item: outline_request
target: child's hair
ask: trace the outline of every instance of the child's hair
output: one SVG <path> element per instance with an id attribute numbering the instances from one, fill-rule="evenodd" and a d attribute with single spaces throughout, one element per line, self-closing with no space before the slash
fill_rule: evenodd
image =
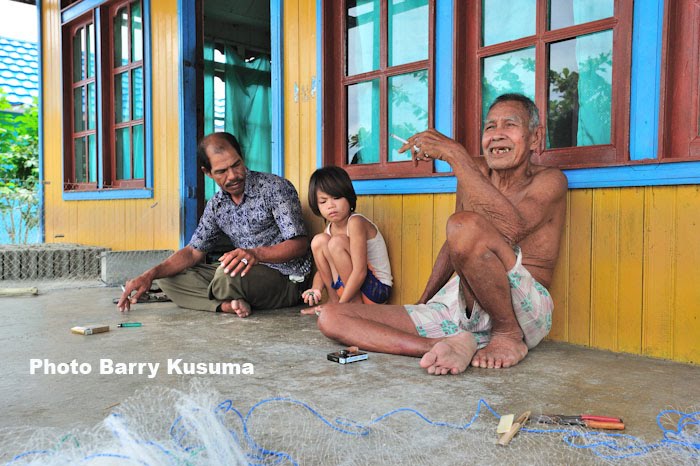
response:
<path id="1" fill-rule="evenodd" d="M 355 210 L 357 197 L 350 178 L 345 170 L 336 166 L 328 166 L 316 170 L 311 176 L 309 184 L 309 188 L 308 197 L 309 205 L 315 215 L 321 216 L 318 204 L 317 191 L 320 190 L 334 197 L 347 199 L 351 212 Z"/>

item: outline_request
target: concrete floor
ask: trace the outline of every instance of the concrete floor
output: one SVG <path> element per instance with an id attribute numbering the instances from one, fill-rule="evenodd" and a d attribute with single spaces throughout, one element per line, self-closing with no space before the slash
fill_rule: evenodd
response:
<path id="1" fill-rule="evenodd" d="M 45 291 L 38 296 L 0 298 L 0 398 L 3 402 L 0 430 L 0 460 L 6 461 L 24 450 L 17 434 L 29 428 L 52 428 L 57 432 L 94 427 L 134 397 L 143 405 L 143 389 L 172 388 L 187 391 L 192 381 L 199 381 L 244 412 L 261 400 L 282 396 L 305 402 L 330 419 L 341 416 L 366 424 L 383 414 L 399 408 L 414 408 L 432 420 L 465 425 L 474 415 L 481 398 L 500 414 L 521 412 L 571 414 L 589 413 L 620 416 L 626 421 L 627 433 L 643 444 L 656 444 L 663 438 L 655 419 L 660 411 L 673 408 L 689 413 L 700 408 L 700 367 L 547 342 L 532 351 L 522 364 L 507 370 L 470 369 L 458 376 L 433 377 L 422 372 L 417 359 L 372 353 L 368 360 L 343 366 L 326 360 L 326 354 L 341 347 L 318 332 L 314 317 L 300 315 L 297 309 L 258 312 L 245 320 L 229 315 L 183 310 L 170 303 L 139 304 L 127 315 L 120 314 L 111 302 L 121 291 L 105 287 Z M 560 434 L 520 433 L 507 448 L 494 446 L 497 419 L 484 408 L 471 428 L 459 432 L 430 425 L 410 413 L 377 425 L 384 438 L 381 442 L 356 444 L 335 438 L 331 430 L 286 405 L 287 422 L 275 422 L 269 441 L 303 433 L 310 437 L 297 439 L 293 457 L 301 464 L 495 464 L 599 464 L 607 462 L 592 451 L 569 447 Z M 179 358 L 186 362 L 254 364 L 254 374 L 224 375 L 179 375 L 167 373 L 167 360 Z M 658 447 L 621 462 L 625 464 L 699 463 L 697 428 L 694 449 L 660 454 Z M 99 374 L 100 359 L 129 363 L 144 362 L 161 363 L 157 376 Z M 93 368 L 91 374 L 59 375 L 30 374 L 30 359 L 47 359 L 53 363 L 89 363 Z M 87 336 L 71 334 L 70 327 L 89 324 L 109 324 L 109 333 Z M 117 323 L 128 320 L 143 322 L 141 328 L 116 328 Z M 392 442 L 399 451 L 390 453 Z"/>

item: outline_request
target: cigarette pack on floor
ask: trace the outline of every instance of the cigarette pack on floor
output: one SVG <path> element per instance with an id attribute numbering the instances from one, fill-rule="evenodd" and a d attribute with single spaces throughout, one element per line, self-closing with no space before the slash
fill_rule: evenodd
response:
<path id="1" fill-rule="evenodd" d="M 76 334 L 89 335 L 100 333 L 109 332 L 109 325 L 91 325 L 89 326 L 77 326 L 71 328 L 71 332 Z"/>
<path id="2" fill-rule="evenodd" d="M 359 361 L 368 359 L 368 354 L 360 351 L 355 351 L 341 350 L 337 352 L 328 353 L 327 358 L 328 360 L 342 364 L 346 364 Z"/>

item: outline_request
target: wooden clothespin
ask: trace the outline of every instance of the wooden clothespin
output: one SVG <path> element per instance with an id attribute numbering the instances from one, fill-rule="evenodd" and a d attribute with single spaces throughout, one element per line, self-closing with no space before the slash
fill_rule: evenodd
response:
<path id="1" fill-rule="evenodd" d="M 532 411 L 526 411 L 518 417 L 509 430 L 500 437 L 497 443 L 499 445 L 506 446 L 518 432 L 521 428 L 528 420 Z"/>

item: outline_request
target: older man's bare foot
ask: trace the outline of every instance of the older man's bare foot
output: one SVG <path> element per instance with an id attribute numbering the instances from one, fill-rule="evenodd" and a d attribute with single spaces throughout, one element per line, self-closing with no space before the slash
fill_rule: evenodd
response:
<path id="1" fill-rule="evenodd" d="M 241 299 L 236 299 L 229 301 L 225 301 L 221 303 L 221 311 L 227 313 L 234 313 L 243 318 L 248 317 L 251 313 L 251 307 L 245 300 Z"/>
<path id="2" fill-rule="evenodd" d="M 420 359 L 420 366 L 427 370 L 429 374 L 437 375 L 456 374 L 460 373 L 466 370 L 476 350 L 476 342 L 472 334 L 468 332 L 461 332 L 457 334 L 439 341 Z"/>
<path id="3" fill-rule="evenodd" d="M 472 366 L 484 368 L 507 368 L 515 365 L 525 358 L 528 352 L 527 346 L 522 339 L 522 334 L 518 335 L 492 333 L 490 341 L 487 346 L 479 350 L 474 356 L 471 362 Z"/>

